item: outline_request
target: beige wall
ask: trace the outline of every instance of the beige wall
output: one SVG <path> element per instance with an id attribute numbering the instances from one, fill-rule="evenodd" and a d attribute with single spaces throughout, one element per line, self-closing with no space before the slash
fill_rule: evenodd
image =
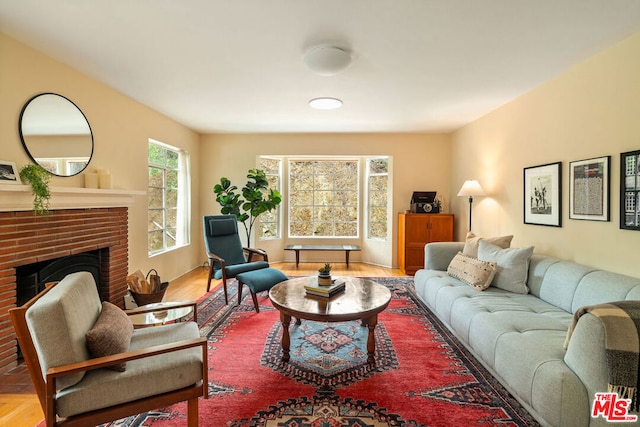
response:
<path id="1" fill-rule="evenodd" d="M 489 196 L 474 199 L 473 231 L 481 235 L 514 234 L 513 246 L 535 245 L 536 252 L 559 257 L 592 266 L 636 276 L 640 275 L 637 264 L 640 232 L 619 229 L 620 198 L 619 194 L 620 152 L 640 149 L 640 33 L 547 82 L 532 91 L 453 134 L 451 193 L 456 193 L 466 178 L 477 178 Z M 569 220 L 569 161 L 611 155 L 611 222 Z M 523 224 L 523 168 L 562 161 L 562 228 Z M 454 198 L 452 208 L 459 216 L 456 229 L 458 240 L 463 238 L 467 228 L 468 206 L 465 198 Z"/>
<path id="2" fill-rule="evenodd" d="M 18 168 L 30 162 L 20 142 L 18 130 L 18 119 L 22 107 L 32 96 L 44 92 L 54 92 L 68 97 L 84 112 L 92 128 L 95 143 L 94 156 L 87 170 L 107 169 L 111 171 L 113 188 L 146 191 L 147 181 L 147 140 L 151 138 L 185 149 L 197 160 L 199 151 L 199 135 L 189 129 L 66 66 L 1 34 L 0 36 L 0 160 L 16 162 Z M 171 279 L 204 262 L 198 226 L 193 227 L 190 246 L 150 259 L 147 255 L 147 205 L 145 196 L 136 197 L 129 216 L 129 268 L 131 272 L 140 269 L 144 272 L 154 266 L 164 278 Z M 58 187 L 83 187 L 83 176 L 67 178 L 54 177 L 50 185 Z M 195 178 L 192 183 L 193 206 L 192 213 L 194 224 L 198 225 L 200 182 Z M 198 162 L 194 161 L 191 169 L 194 176 L 199 176 Z"/>
<path id="3" fill-rule="evenodd" d="M 635 250 L 640 242 L 640 232 L 619 230 L 619 153 L 640 148 L 640 78 L 640 33 L 574 68 L 451 135 L 407 134 L 353 134 L 199 135 L 187 128 L 62 64 L 0 34 L 0 159 L 16 162 L 20 167 L 29 161 L 20 143 L 17 126 L 20 109 L 29 98 L 40 92 L 56 92 L 68 97 L 81 108 L 91 123 L 96 145 L 90 169 L 103 168 L 111 170 L 114 189 L 146 190 L 146 146 L 148 137 L 188 150 L 192 157 L 192 227 L 191 246 L 151 259 L 146 254 L 146 197 L 138 197 L 130 211 L 130 270 L 159 267 L 166 278 L 173 278 L 204 262 L 201 215 L 219 212 L 211 189 L 221 176 L 227 176 L 235 183 L 244 183 L 246 170 L 255 166 L 256 156 L 263 154 L 286 155 L 390 155 L 393 159 L 393 240 L 372 246 L 353 258 L 381 265 L 396 265 L 396 247 L 397 213 L 407 208 L 413 190 L 435 190 L 445 197 L 445 205 L 457 215 L 456 236 L 461 240 L 466 232 L 468 208 L 467 199 L 454 196 L 465 179 L 478 178 L 489 195 L 474 202 L 474 231 L 482 235 L 515 234 L 515 246 L 535 245 L 538 252 L 557 256 L 593 266 L 634 275 Z M 611 154 L 611 221 L 607 223 L 568 220 L 568 173 L 569 161 Z M 522 168 L 556 161 L 563 161 L 563 228 L 523 225 Z M 284 240 L 259 244 L 269 250 L 275 260 L 292 258 L 293 254 L 281 251 Z M 52 186 L 82 187 L 83 177 L 53 178 Z"/>
<path id="4" fill-rule="evenodd" d="M 113 188 L 145 191 L 147 182 L 146 156 L 148 137 L 188 150 L 192 157 L 192 225 L 190 246 L 149 259 L 146 252 L 146 196 L 137 197 L 129 211 L 129 270 L 157 268 L 164 277 L 171 280 L 206 261 L 202 239 L 201 215 L 220 212 L 211 190 L 221 176 L 227 176 L 235 183 L 244 184 L 246 171 L 255 166 L 256 156 L 263 154 L 286 155 L 389 155 L 393 157 L 393 205 L 391 211 L 391 223 L 394 234 L 397 226 L 397 213 L 407 209 L 412 190 L 436 190 L 448 203 L 450 149 L 448 136 L 420 134 L 360 134 L 206 135 L 202 136 L 69 67 L 0 33 L 0 93 L 4 94 L 0 102 L 0 159 L 16 162 L 19 167 L 30 162 L 20 143 L 17 118 L 25 102 L 37 93 L 52 92 L 69 97 L 83 111 L 90 123 L 94 135 L 95 147 L 92 161 L 87 170 L 107 169 L 111 171 Z M 387 242 L 368 242 L 362 239 L 363 253 L 353 254 L 352 259 L 387 266 L 396 266 L 396 239 L 391 237 Z M 288 241 L 284 240 L 261 242 L 261 246 L 270 251 L 274 260 L 293 259 L 293 254 L 281 250 Z M 81 175 L 67 178 L 53 177 L 51 185 L 55 187 L 82 187 L 84 180 Z M 342 255 L 336 253 L 335 260 L 343 260 Z"/>
<path id="5" fill-rule="evenodd" d="M 255 134 L 231 135 L 220 134 L 203 136 L 201 148 L 201 189 L 203 214 L 211 214 L 220 212 L 211 188 L 224 176 L 240 187 L 245 184 L 247 170 L 256 166 L 256 157 L 260 155 L 388 155 L 392 157 L 393 179 L 393 194 L 392 219 L 393 237 L 386 242 L 373 242 L 362 239 L 345 244 L 359 244 L 364 247 L 361 253 L 353 253 L 351 259 L 386 266 L 397 265 L 397 242 L 395 238 L 397 230 L 397 213 L 409 208 L 409 203 L 412 192 L 418 190 L 434 190 L 444 197 L 445 201 L 449 201 L 450 147 L 448 135 L 420 134 L 402 134 L 279 134 L 259 135 Z M 255 245 L 268 251 L 271 261 L 294 260 L 294 253 L 282 251 L 285 244 L 323 243 L 330 244 L 336 242 L 298 239 L 288 241 L 285 232 L 282 240 L 262 241 Z M 312 253 L 305 253 L 303 259 L 321 260 L 325 259 L 344 260 L 344 254 Z"/>

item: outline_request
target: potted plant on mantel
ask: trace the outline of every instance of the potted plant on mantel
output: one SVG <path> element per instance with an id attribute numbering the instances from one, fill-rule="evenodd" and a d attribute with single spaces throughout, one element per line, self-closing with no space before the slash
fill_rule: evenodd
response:
<path id="1" fill-rule="evenodd" d="M 49 211 L 49 201 L 51 196 L 50 192 L 49 183 L 52 176 L 44 168 L 36 164 L 29 164 L 24 166 L 20 170 L 19 175 L 22 181 L 31 186 L 33 197 L 34 195 L 33 206 L 34 214 L 39 215 L 48 215 Z"/>
<path id="2" fill-rule="evenodd" d="M 330 263 L 325 263 L 325 265 L 318 270 L 318 284 L 321 285 L 330 285 L 332 284 L 331 273 L 331 267 Z"/>

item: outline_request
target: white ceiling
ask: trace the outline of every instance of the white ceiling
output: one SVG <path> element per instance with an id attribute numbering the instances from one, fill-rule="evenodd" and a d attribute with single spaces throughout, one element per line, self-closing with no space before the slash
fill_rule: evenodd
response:
<path id="1" fill-rule="evenodd" d="M 640 30 L 640 0 L 83 0 L 0 0 L 0 31 L 31 46 L 199 132 L 439 132 L 457 129 Z M 303 53 L 310 47 L 327 43 L 349 50 L 354 58 L 349 68 L 335 76 L 314 75 L 302 62 Z M 341 109 L 329 111 L 312 110 L 306 102 L 320 96 L 338 97 L 345 103 Z"/>

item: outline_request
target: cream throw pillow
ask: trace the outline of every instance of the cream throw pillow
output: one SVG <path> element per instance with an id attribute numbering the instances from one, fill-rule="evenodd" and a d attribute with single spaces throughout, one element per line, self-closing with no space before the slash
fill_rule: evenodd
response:
<path id="1" fill-rule="evenodd" d="M 485 261 L 491 261 L 497 263 L 496 271 L 492 286 L 512 292 L 522 294 L 527 294 L 529 290 L 527 283 L 529 263 L 534 250 L 533 246 L 522 248 L 503 248 L 482 239 L 479 243 L 478 259 Z"/>
<path id="2" fill-rule="evenodd" d="M 468 284 L 478 291 L 482 291 L 489 287 L 494 277 L 496 270 L 496 263 L 481 261 L 475 258 L 469 257 L 460 252 L 458 252 L 449 265 L 447 270 L 447 274 L 460 280 Z"/>
<path id="3" fill-rule="evenodd" d="M 479 244 L 480 240 L 485 240 L 498 246 L 501 248 L 509 248 L 513 237 L 512 235 L 500 236 L 498 237 L 484 238 L 476 236 L 473 232 L 468 232 L 466 238 L 465 245 L 463 249 L 463 254 L 474 258 L 478 258 L 478 254 Z"/>

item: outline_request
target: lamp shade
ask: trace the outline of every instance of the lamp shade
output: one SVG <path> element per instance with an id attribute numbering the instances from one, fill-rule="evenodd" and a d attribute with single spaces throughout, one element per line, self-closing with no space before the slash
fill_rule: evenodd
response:
<path id="1" fill-rule="evenodd" d="M 466 180 L 457 195 L 458 196 L 486 196 L 484 191 L 477 180 Z"/>

